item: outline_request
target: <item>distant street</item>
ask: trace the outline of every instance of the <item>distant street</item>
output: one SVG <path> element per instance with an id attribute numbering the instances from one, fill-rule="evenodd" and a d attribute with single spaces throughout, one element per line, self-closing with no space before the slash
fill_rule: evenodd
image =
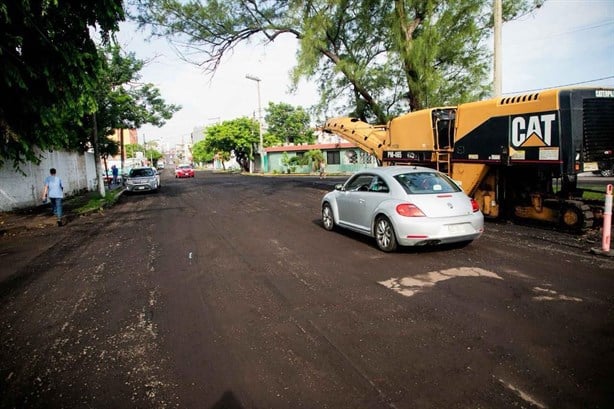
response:
<path id="1" fill-rule="evenodd" d="M 114 209 L 75 220 L 61 228 L 51 228 L 0 238 L 1 269 L 15 268 L 12 274 L 0 274 L 0 408 L 9 408 L 405 408 L 614 408 L 614 259 L 592 255 L 588 249 L 601 246 L 596 235 L 577 236 L 503 222 L 487 222 L 484 236 L 466 248 L 405 249 L 389 255 L 378 250 L 373 240 L 347 232 L 325 232 L 320 223 L 320 200 L 323 194 L 345 178 L 281 177 L 197 172 L 194 179 L 173 179 L 173 168 L 164 170 L 160 193 L 124 195 Z M 12 256 L 33 247 L 43 249 L 29 260 Z M 608 179 L 596 177 L 599 185 Z"/>

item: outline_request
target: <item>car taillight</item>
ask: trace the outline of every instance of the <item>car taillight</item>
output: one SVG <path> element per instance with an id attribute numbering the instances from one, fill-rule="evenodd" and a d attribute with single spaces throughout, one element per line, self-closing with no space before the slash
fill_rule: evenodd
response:
<path id="1" fill-rule="evenodd" d="M 407 217 L 425 217 L 425 214 L 416 206 L 410 203 L 404 203 L 396 206 L 396 211 L 399 215 Z"/>
<path id="2" fill-rule="evenodd" d="M 476 212 L 480 210 L 478 202 L 475 199 L 471 198 L 471 203 L 473 212 Z"/>

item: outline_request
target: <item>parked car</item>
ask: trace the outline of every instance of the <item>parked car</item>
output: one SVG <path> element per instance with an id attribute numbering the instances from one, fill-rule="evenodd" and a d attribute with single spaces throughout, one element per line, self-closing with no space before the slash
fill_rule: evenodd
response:
<path id="1" fill-rule="evenodd" d="M 614 175 L 614 160 L 607 160 L 599 162 L 598 163 L 598 173 L 602 176 L 606 177 L 610 177 Z"/>
<path id="2" fill-rule="evenodd" d="M 189 164 L 181 164 L 176 167 L 175 172 L 175 177 L 177 178 L 190 177 L 194 177 L 194 171 L 193 167 Z"/>
<path id="3" fill-rule="evenodd" d="M 413 166 L 391 166 L 393 167 L 372 168 L 357 172 L 344 183 L 335 186 L 335 190 L 326 194 L 321 201 L 322 224 L 326 230 L 332 230 L 337 226 L 352 230 L 375 238 L 378 247 L 383 251 L 388 252 L 396 250 L 398 245 L 408 246 L 432 245 L 458 242 L 467 244 L 479 237 L 483 232 L 483 216 L 476 201 L 468 197 L 457 184 L 446 175 L 433 169 Z"/>
<path id="4" fill-rule="evenodd" d="M 159 191 L 161 186 L 160 177 L 156 169 L 149 167 L 133 167 L 129 172 L 124 183 L 128 192 L 147 191 Z"/>
<path id="5" fill-rule="evenodd" d="M 113 179 L 112 172 L 110 169 L 105 173 L 103 169 L 103 179 L 105 184 L 107 185 L 111 183 Z M 121 170 L 120 170 L 118 174 L 117 180 L 119 184 L 121 184 L 123 178 Z"/>

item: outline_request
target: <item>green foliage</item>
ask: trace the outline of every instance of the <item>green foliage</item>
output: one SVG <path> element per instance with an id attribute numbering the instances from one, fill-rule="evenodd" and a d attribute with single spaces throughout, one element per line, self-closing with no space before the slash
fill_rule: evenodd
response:
<path id="1" fill-rule="evenodd" d="M 284 168 L 286 173 L 291 173 L 295 171 L 296 166 L 295 161 L 296 157 L 290 157 L 287 152 L 283 152 L 282 154 L 281 163 Z"/>
<path id="2" fill-rule="evenodd" d="M 164 36 L 175 42 L 185 59 L 214 72 L 225 55 L 240 43 L 259 38 L 272 43 L 279 35 L 292 35 L 300 41 L 300 47 L 292 77 L 295 88 L 301 78 L 316 79 L 320 85 L 319 113 L 329 112 L 330 107 L 364 119 L 383 123 L 402 112 L 430 106 L 454 104 L 482 98 L 489 93 L 490 53 L 486 40 L 492 31 L 492 2 L 479 0 L 317 0 L 311 1 L 261 0 L 248 1 L 238 0 L 207 0 L 186 3 L 176 0 L 136 0 L 140 25 L 151 24 L 155 35 Z M 507 21 L 541 6 L 545 0 L 503 0 L 503 18 Z"/>
<path id="3" fill-rule="evenodd" d="M 192 148 L 192 152 L 193 160 L 200 163 L 211 162 L 214 158 L 216 152 L 212 151 L 209 149 L 205 140 L 200 140 L 194 144 Z"/>
<path id="4" fill-rule="evenodd" d="M 146 158 L 151 160 L 153 164 L 157 163 L 158 160 L 164 156 L 160 151 L 154 148 L 147 148 L 145 152 L 145 156 Z"/>
<path id="5" fill-rule="evenodd" d="M 114 189 L 106 192 L 104 196 L 97 194 L 90 194 L 89 200 L 84 203 L 75 209 L 77 214 L 84 214 L 89 213 L 93 211 L 97 211 L 101 212 L 105 208 L 111 207 L 118 201 L 120 189 Z"/>
<path id="6" fill-rule="evenodd" d="M 0 7 L 0 93 L 0 166 L 9 161 L 16 167 L 28 161 L 38 162 L 36 147 L 46 150 L 70 146 L 73 140 L 85 136 L 81 122 L 83 118 L 95 104 L 93 96 L 89 91 L 95 87 L 96 73 L 101 63 L 95 42 L 90 38 L 94 28 L 98 30 L 104 42 L 109 39 L 109 33 L 117 30 L 118 24 L 125 17 L 121 0 L 94 0 L 85 2 L 80 0 L 54 1 L 4 1 Z"/>
<path id="7" fill-rule="evenodd" d="M 144 152 L 145 150 L 143 146 L 139 144 L 125 144 L 124 147 L 124 151 L 127 158 L 135 158 L 136 156 L 136 152 Z"/>
<path id="8" fill-rule="evenodd" d="M 297 166 L 306 166 L 311 164 L 313 160 L 312 156 L 312 152 L 321 152 L 318 150 L 314 150 L 302 155 L 295 155 L 291 156 L 286 152 L 282 153 L 281 163 L 286 169 L 284 170 L 288 173 L 295 173 Z"/>
<path id="9" fill-rule="evenodd" d="M 138 82 L 140 78 L 140 71 L 144 65 L 143 61 L 136 59 L 134 53 L 124 54 L 117 45 L 109 45 L 99 50 L 101 64 L 97 72 L 97 78 L 96 87 L 93 91 L 95 96 L 97 128 L 99 135 L 111 135 L 115 129 L 123 129 L 138 128 L 144 124 L 150 124 L 162 127 L 169 118 L 182 107 L 167 103 L 161 98 L 159 90 L 149 83 L 142 84 Z M 152 152 L 148 151 L 148 157 L 161 155 L 158 151 Z M 84 144 L 83 138 L 76 140 L 77 144 Z M 91 127 L 86 118 L 83 122 Z M 85 144 L 92 144 L 86 138 Z"/>
<path id="10" fill-rule="evenodd" d="M 136 144 L 128 144 L 124 145 L 124 151 L 127 158 L 136 158 L 137 152 L 141 152 L 144 158 L 151 160 L 155 163 L 164 156 L 157 148 L 155 143 L 149 143 L 149 141 L 146 145 Z"/>
<path id="11" fill-rule="evenodd" d="M 265 120 L 268 126 L 267 138 L 267 142 L 274 141 L 278 143 L 282 142 L 299 144 L 300 143 L 313 143 L 315 139 L 314 134 L 310 127 L 310 118 L 308 113 L 301 107 L 294 107 L 286 103 L 276 103 L 269 102 L 269 106 L 266 110 Z"/>
<path id="12" fill-rule="evenodd" d="M 318 149 L 316 150 L 311 150 L 305 153 L 304 157 L 308 158 L 309 162 L 306 164 L 311 163 L 313 171 L 317 171 L 318 170 L 321 162 L 324 162 L 324 155 L 322 151 Z"/>
<path id="13" fill-rule="evenodd" d="M 117 155 L 119 153 L 120 149 L 119 143 L 116 141 L 105 137 L 99 142 L 100 148 L 100 156 L 104 158 Z"/>
<path id="14" fill-rule="evenodd" d="M 0 93 L 3 97 L 0 108 L 0 166 L 7 160 L 12 161 L 14 168 L 27 161 L 38 161 L 36 148 L 43 150 L 64 149 L 85 151 L 94 145 L 94 123 L 98 136 L 98 150 L 104 155 L 109 143 L 106 137 L 118 128 L 137 128 L 146 123 L 161 126 L 181 107 L 165 104 L 158 89 L 151 84 L 139 84 L 139 72 L 144 64 L 131 54 L 123 55 L 119 47 L 109 43 L 109 31 L 117 30 L 117 22 L 123 19 L 122 1 L 96 0 L 88 2 L 70 0 L 64 2 L 22 3 L 12 2 L 1 9 L 0 19 L 4 24 L 0 25 L 0 34 L 5 41 L 0 47 Z M 89 29 L 96 25 L 100 28 L 105 45 L 99 49 L 91 38 Z"/>
<path id="15" fill-rule="evenodd" d="M 252 153 L 254 149 L 259 143 L 259 126 L 257 121 L 244 117 L 212 125 L 206 129 L 203 150 L 209 154 L 219 154 L 228 158 L 230 157 L 231 152 L 234 152 L 238 162 L 244 170 L 249 170 L 249 160 L 253 159 Z"/>

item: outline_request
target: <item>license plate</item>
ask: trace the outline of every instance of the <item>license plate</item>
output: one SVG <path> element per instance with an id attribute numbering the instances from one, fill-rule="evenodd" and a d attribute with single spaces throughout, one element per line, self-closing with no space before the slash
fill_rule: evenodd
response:
<path id="1" fill-rule="evenodd" d="M 469 233 L 473 230 L 472 229 L 469 223 L 464 223 L 462 224 L 456 224 L 448 225 L 448 232 L 451 233 L 457 234 L 464 233 Z"/>
<path id="2" fill-rule="evenodd" d="M 592 171 L 597 171 L 598 169 L 598 163 L 596 162 L 585 162 L 583 166 L 583 170 L 587 172 Z"/>
<path id="3" fill-rule="evenodd" d="M 137 190 L 143 190 L 146 188 L 143 186 L 139 186 L 138 185 Z"/>

